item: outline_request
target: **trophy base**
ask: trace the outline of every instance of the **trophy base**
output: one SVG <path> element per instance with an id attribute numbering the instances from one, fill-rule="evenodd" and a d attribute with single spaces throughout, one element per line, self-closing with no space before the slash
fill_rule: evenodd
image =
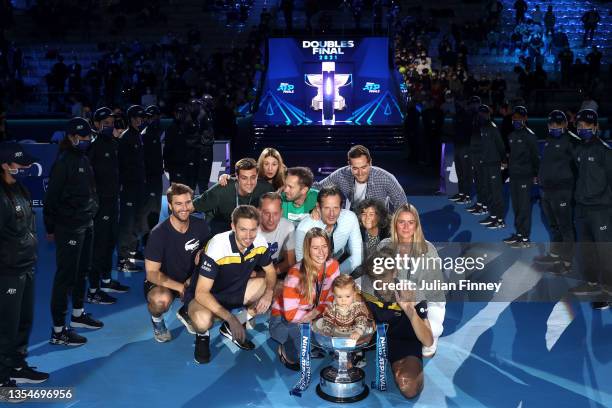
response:
<path id="1" fill-rule="evenodd" d="M 360 401 L 366 398 L 369 394 L 369 389 L 364 380 L 365 376 L 364 371 L 358 368 L 352 368 L 348 370 L 348 377 L 340 378 L 336 378 L 337 370 L 332 367 L 326 367 L 321 372 L 319 385 L 316 388 L 317 395 L 327 401 L 335 403 L 351 403 Z"/>

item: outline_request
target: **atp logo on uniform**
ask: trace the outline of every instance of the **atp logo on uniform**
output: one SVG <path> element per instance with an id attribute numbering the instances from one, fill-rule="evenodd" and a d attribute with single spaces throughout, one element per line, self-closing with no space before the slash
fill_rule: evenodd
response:
<path id="1" fill-rule="evenodd" d="M 278 242 L 271 242 L 273 243 L 268 243 L 269 253 L 270 251 L 271 256 L 275 256 L 273 255 L 278 252 L 279 248 L 279 246 Z"/>

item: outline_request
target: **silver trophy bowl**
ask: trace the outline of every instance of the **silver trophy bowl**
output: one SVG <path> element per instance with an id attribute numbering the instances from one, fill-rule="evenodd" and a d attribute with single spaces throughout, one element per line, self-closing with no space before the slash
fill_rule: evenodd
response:
<path id="1" fill-rule="evenodd" d="M 373 323 L 359 340 L 355 341 L 349 338 L 326 334 L 323 329 L 323 319 L 318 319 L 312 323 L 312 335 L 314 343 L 325 350 L 333 352 L 333 359 L 332 364 L 323 368 L 320 372 L 320 381 L 316 388 L 317 394 L 325 400 L 336 403 L 350 403 L 360 401 L 367 397 L 369 393 L 369 389 L 365 382 L 365 373 L 361 368 L 353 367 L 352 361 L 354 353 L 366 347 L 375 333 L 375 327 Z"/>

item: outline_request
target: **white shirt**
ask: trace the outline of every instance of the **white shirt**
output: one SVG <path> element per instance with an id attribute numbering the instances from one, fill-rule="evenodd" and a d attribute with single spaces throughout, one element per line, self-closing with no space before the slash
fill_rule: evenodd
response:
<path id="1" fill-rule="evenodd" d="M 351 203 L 352 207 L 353 206 L 364 200 L 366 195 L 367 183 L 360 183 L 356 181 L 355 180 L 354 195 L 354 203 Z"/>
<path id="2" fill-rule="evenodd" d="M 282 217 L 277 227 L 274 231 L 268 232 L 264 231 L 260 226 L 258 230 L 258 235 L 260 235 L 267 241 L 272 260 L 275 264 L 283 260 L 283 259 L 279 257 L 282 252 L 296 249 L 295 248 L 295 237 L 294 232 L 295 228 L 292 222 Z"/>

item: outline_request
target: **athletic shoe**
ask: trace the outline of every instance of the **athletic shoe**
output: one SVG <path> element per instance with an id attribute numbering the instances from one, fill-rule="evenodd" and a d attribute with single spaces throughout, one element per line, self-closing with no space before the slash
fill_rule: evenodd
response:
<path id="1" fill-rule="evenodd" d="M 119 260 L 117 269 L 120 271 L 128 273 L 141 272 L 143 269 L 130 260 L 124 258 Z"/>
<path id="2" fill-rule="evenodd" d="M 201 335 L 197 334 L 195 339 L 194 360 L 199 364 L 207 364 L 210 360 L 210 335 Z"/>
<path id="3" fill-rule="evenodd" d="M 119 281 L 111 279 L 110 282 L 106 283 L 102 280 L 100 284 L 100 289 L 105 292 L 120 293 L 125 293 L 129 291 L 129 287 L 121 284 Z"/>
<path id="4" fill-rule="evenodd" d="M 220 334 L 224 336 L 230 340 L 241 349 L 249 351 L 254 349 L 255 345 L 247 338 L 245 333 L 245 339 L 241 344 L 238 340 L 234 339 L 229 326 L 228 322 L 223 322 L 220 328 Z"/>
<path id="5" fill-rule="evenodd" d="M 503 238 L 503 242 L 510 245 L 511 244 L 513 244 L 522 238 L 521 237 L 519 234 L 513 233 L 512 235 L 504 239 Z"/>
<path id="6" fill-rule="evenodd" d="M 94 319 L 89 313 L 83 312 L 80 317 L 71 316 L 71 326 L 73 327 L 93 329 L 100 329 L 105 325 L 101 321 Z"/>
<path id="7" fill-rule="evenodd" d="M 110 305 L 116 303 L 117 299 L 109 295 L 105 292 L 98 288 L 94 293 L 88 291 L 86 299 L 87 303 L 96 304 L 106 305 Z"/>
<path id="8" fill-rule="evenodd" d="M 465 210 L 473 214 L 480 211 L 482 209 L 482 205 L 479 203 L 477 203 Z"/>
<path id="9" fill-rule="evenodd" d="M 475 215 L 485 215 L 489 213 L 488 209 L 485 207 L 483 206 L 479 208 L 478 211 L 473 213 Z"/>
<path id="10" fill-rule="evenodd" d="M 14 380 L 8 380 L 0 384 L 0 402 L 13 403 L 20 403 L 26 401 L 27 399 L 26 397 L 22 397 L 18 392 L 20 389 L 17 385 Z"/>
<path id="11" fill-rule="evenodd" d="M 172 338 L 171 332 L 167 328 L 163 319 L 159 322 L 155 322 L 152 318 L 151 320 L 154 332 L 154 337 L 156 341 L 161 343 L 170 341 Z"/>
<path id="12" fill-rule="evenodd" d="M 424 346 L 422 348 L 422 356 L 425 358 L 430 358 L 434 356 L 437 350 L 438 338 L 434 337 L 434 341 L 432 345 L 428 347 Z"/>
<path id="13" fill-rule="evenodd" d="M 555 263 L 552 266 L 551 272 L 552 272 L 559 275 L 565 275 L 572 271 L 572 264 L 568 262 L 563 261 L 559 261 Z"/>
<path id="14" fill-rule="evenodd" d="M 53 329 L 52 331 L 52 335 L 50 340 L 50 344 L 58 345 L 77 346 L 81 346 L 87 342 L 86 338 L 78 334 L 74 330 L 64 327 L 60 333 L 56 333 Z"/>
<path id="15" fill-rule="evenodd" d="M 597 295 L 601 293 L 601 287 L 597 283 L 591 282 L 587 282 L 583 284 L 569 289 L 569 292 L 575 295 L 584 296 L 588 296 Z"/>
<path id="16" fill-rule="evenodd" d="M 529 248 L 531 243 L 530 242 L 529 238 L 523 238 L 510 245 L 513 248 L 518 249 L 525 248 Z"/>
<path id="17" fill-rule="evenodd" d="M 591 302 L 591 306 L 593 310 L 604 310 L 609 308 L 610 307 L 610 303 L 606 302 Z"/>
<path id="18" fill-rule="evenodd" d="M 186 305 L 184 305 L 177 311 L 176 316 L 181 323 L 186 327 L 187 331 L 191 334 L 196 335 L 196 332 L 193 327 L 191 319 L 188 314 Z"/>
<path id="19" fill-rule="evenodd" d="M 480 221 L 479 222 L 480 225 L 487 226 L 497 222 L 497 219 L 491 216 L 488 217 Z"/>
<path id="20" fill-rule="evenodd" d="M 467 205 L 471 203 L 471 198 L 468 196 L 463 196 L 461 200 L 456 201 L 457 204 L 462 205 Z"/>
<path id="21" fill-rule="evenodd" d="M 463 199 L 464 196 L 462 194 L 458 193 L 449 198 L 449 200 L 455 202 L 457 202 Z"/>
<path id="22" fill-rule="evenodd" d="M 534 257 L 534 262 L 540 264 L 552 265 L 560 262 L 560 257 L 558 256 L 553 256 L 553 255 L 549 253 L 544 255 Z"/>
<path id="23" fill-rule="evenodd" d="M 31 367 L 24 363 L 22 367 L 12 369 L 10 376 L 11 380 L 12 380 L 19 384 L 24 383 L 36 384 L 41 383 L 49 379 L 49 374 L 35 370 L 36 367 Z"/>
<path id="24" fill-rule="evenodd" d="M 502 229 L 506 227 L 504 220 L 500 219 L 497 219 L 492 223 L 485 226 L 489 229 Z"/>

